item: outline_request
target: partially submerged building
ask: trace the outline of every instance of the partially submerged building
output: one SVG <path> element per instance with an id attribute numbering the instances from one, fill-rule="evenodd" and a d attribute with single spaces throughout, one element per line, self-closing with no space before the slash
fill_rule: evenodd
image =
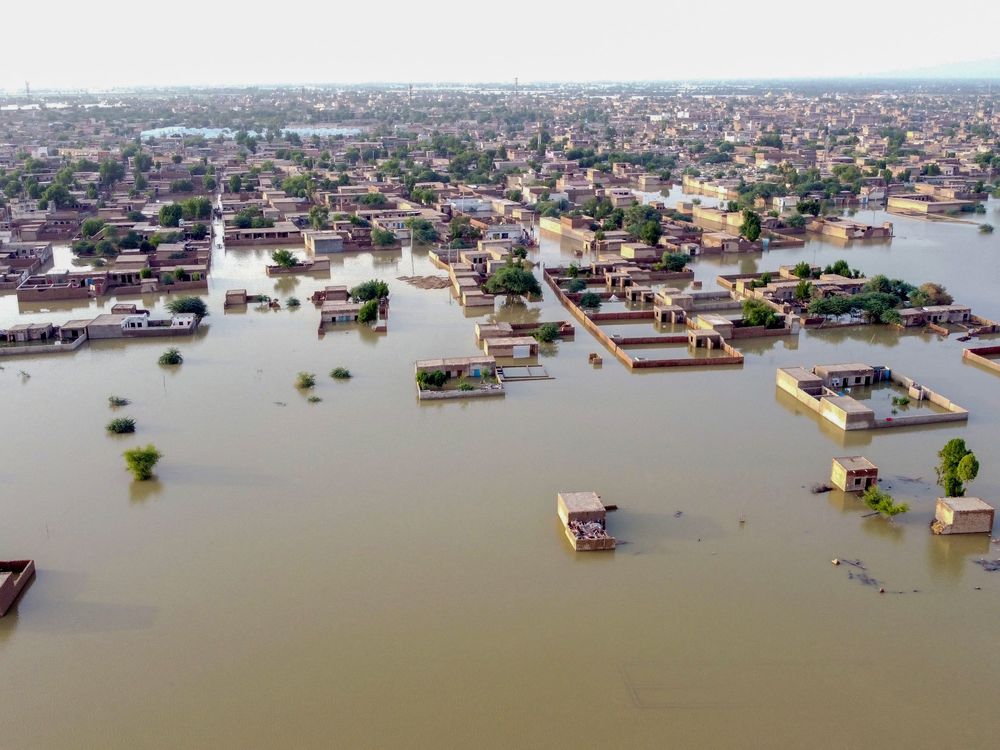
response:
<path id="1" fill-rule="evenodd" d="M 993 507 L 979 498 L 969 497 L 951 497 L 947 498 L 938 498 L 935 511 L 935 519 L 931 524 L 932 531 L 936 534 L 992 533 L 995 511 Z"/>
<path id="2" fill-rule="evenodd" d="M 834 487 L 846 492 L 861 492 L 878 482 L 878 469 L 873 462 L 862 456 L 849 456 L 847 457 L 835 457 L 832 461 L 831 482 Z"/>
<path id="3" fill-rule="evenodd" d="M 777 386 L 823 418 L 843 430 L 853 430 L 909 426 L 952 421 L 964 421 L 968 419 L 968 411 L 943 396 L 910 378 L 896 373 L 885 367 L 856 363 L 817 366 L 810 370 L 800 367 L 778 368 L 776 378 Z M 925 400 L 938 407 L 938 411 L 922 411 L 911 415 L 903 414 L 877 418 L 874 409 L 851 396 L 845 389 L 853 387 L 865 387 L 882 382 L 890 382 L 905 391 L 908 398 L 919 402 Z"/>
<path id="4" fill-rule="evenodd" d="M 0 561 L 0 618 L 7 612 L 23 591 L 35 573 L 34 560 L 14 560 L 12 561 Z"/>
<path id="5" fill-rule="evenodd" d="M 564 531 L 574 550 L 584 551 L 614 550 L 616 543 L 615 538 L 606 532 L 606 509 L 597 493 L 590 491 L 582 491 L 568 492 L 564 491 L 557 494 L 557 513 L 564 526 Z"/>

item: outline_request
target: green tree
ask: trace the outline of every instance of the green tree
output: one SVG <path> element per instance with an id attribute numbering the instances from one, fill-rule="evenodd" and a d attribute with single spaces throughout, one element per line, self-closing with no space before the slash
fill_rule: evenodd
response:
<path id="1" fill-rule="evenodd" d="M 170 227 L 178 227 L 183 216 L 183 209 L 178 203 L 171 203 L 160 208 L 159 213 L 159 222 L 161 226 Z"/>
<path id="2" fill-rule="evenodd" d="M 743 213 L 743 222 L 740 229 L 741 235 L 751 242 L 755 242 L 761 235 L 761 220 L 759 215 L 752 210 L 746 209 Z"/>
<path id="3" fill-rule="evenodd" d="M 518 264 L 511 264 L 502 267 L 491 276 L 483 285 L 483 289 L 490 294 L 504 294 L 509 296 L 540 295 L 541 291 L 540 284 L 531 271 Z"/>
<path id="4" fill-rule="evenodd" d="M 539 328 L 532 332 L 532 336 L 538 341 L 544 343 L 550 343 L 555 341 L 559 335 L 559 324 L 548 322 L 542 324 Z"/>
<path id="5" fill-rule="evenodd" d="M 978 475 L 980 465 L 976 456 L 966 445 L 964 439 L 956 438 L 949 441 L 938 453 L 939 463 L 936 469 L 938 484 L 944 488 L 947 497 L 960 497 L 965 495 L 965 484 L 973 481 Z"/>
<path id="6" fill-rule="evenodd" d="M 366 301 L 361 305 L 358 315 L 358 322 L 363 323 L 368 323 L 377 320 L 379 303 L 375 298 L 370 300 Z"/>
<path id="7" fill-rule="evenodd" d="M 684 270 L 690 259 L 689 256 L 683 253 L 674 253 L 667 251 L 662 254 L 661 261 L 658 265 L 660 269 L 672 272 L 679 272 Z"/>
<path id="8" fill-rule="evenodd" d="M 804 260 L 795 265 L 792 271 L 793 275 L 801 279 L 807 279 L 812 277 L 812 268 L 810 264 Z"/>
<path id="9" fill-rule="evenodd" d="M 809 301 L 812 295 L 812 283 L 806 279 L 802 279 L 797 284 L 794 293 L 795 299 L 801 302 Z"/>
<path id="10" fill-rule="evenodd" d="M 796 211 L 800 214 L 809 214 L 813 216 L 818 216 L 821 210 L 821 205 L 819 200 L 813 199 L 806 199 L 797 202 L 796 207 Z"/>
<path id="11" fill-rule="evenodd" d="M 350 296 L 357 302 L 364 302 L 372 300 L 381 300 L 389 297 L 389 286 L 383 281 L 374 279 L 362 283 L 354 287 L 350 291 Z"/>
<path id="12" fill-rule="evenodd" d="M 90 238 L 97 234 L 105 226 L 105 220 L 98 218 L 87 218 L 81 225 L 81 235 L 86 238 Z"/>
<path id="13" fill-rule="evenodd" d="M 885 517 L 891 518 L 909 510 L 909 506 L 904 503 L 895 503 L 893 498 L 887 493 L 881 490 L 875 483 L 867 487 L 861 498 L 864 503 L 872 510 Z"/>
<path id="14" fill-rule="evenodd" d="M 193 314 L 200 318 L 205 317 L 208 313 L 206 304 L 201 298 L 194 296 L 182 296 L 170 300 L 166 306 L 167 310 L 175 315 L 180 314 Z"/>
<path id="15" fill-rule="evenodd" d="M 123 453 L 127 467 L 136 481 L 146 481 L 153 477 L 153 469 L 162 457 L 162 455 L 151 443 L 144 448 L 138 447 L 128 450 Z"/>
<path id="16" fill-rule="evenodd" d="M 279 267 L 288 268 L 292 268 L 299 265 L 300 261 L 295 256 L 292 252 L 286 249 L 279 249 L 272 251 L 271 256 L 272 262 Z"/>
<path id="17" fill-rule="evenodd" d="M 414 218 L 407 221 L 407 225 L 411 232 L 413 244 L 430 244 L 436 242 L 440 239 L 438 232 L 430 220 L 419 218 Z"/>
<path id="18" fill-rule="evenodd" d="M 602 303 L 601 297 L 597 293 L 591 292 L 583 293 L 578 302 L 578 306 L 584 309 L 598 309 Z"/>
<path id="19" fill-rule="evenodd" d="M 775 328 L 780 327 L 784 324 L 773 308 L 763 301 L 756 299 L 747 299 L 743 301 L 743 319 L 747 326 L 755 327 L 760 326 L 767 328 Z"/>
<path id="20" fill-rule="evenodd" d="M 123 178 L 125 174 L 125 167 L 121 162 L 110 160 L 105 160 L 100 163 L 99 169 L 100 181 L 105 187 L 110 187 Z"/>
<path id="21" fill-rule="evenodd" d="M 376 227 L 372 231 L 371 236 L 372 244 L 375 246 L 387 246 L 395 244 L 397 240 L 396 236 L 392 231 Z"/>
<path id="22" fill-rule="evenodd" d="M 228 179 L 228 184 L 229 192 L 234 193 L 240 193 L 242 190 L 242 179 L 240 174 L 233 174 Z"/>
<path id="23" fill-rule="evenodd" d="M 944 286 L 931 282 L 926 282 L 909 294 L 909 300 L 912 305 L 919 307 L 937 305 L 950 305 L 953 301 L 952 295 L 949 294 Z"/>
<path id="24" fill-rule="evenodd" d="M 309 211 L 309 220 L 312 227 L 317 230 L 323 229 L 327 224 L 329 216 L 329 209 L 325 206 L 313 205 Z"/>

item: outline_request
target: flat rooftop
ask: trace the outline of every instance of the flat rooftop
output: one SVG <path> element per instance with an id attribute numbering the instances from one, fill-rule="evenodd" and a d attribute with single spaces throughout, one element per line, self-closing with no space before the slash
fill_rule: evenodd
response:
<path id="1" fill-rule="evenodd" d="M 589 491 L 562 491 L 557 494 L 567 511 L 571 514 L 573 513 L 604 512 L 605 508 L 596 492 Z"/>
<path id="2" fill-rule="evenodd" d="M 832 459 L 848 471 L 860 471 L 876 469 L 877 467 L 869 460 L 862 456 L 850 456 L 846 457 L 836 457 Z"/>
<path id="3" fill-rule="evenodd" d="M 953 511 L 960 512 L 993 511 L 993 507 L 981 499 L 973 497 L 953 497 L 949 498 L 938 498 L 941 502 L 950 507 Z"/>

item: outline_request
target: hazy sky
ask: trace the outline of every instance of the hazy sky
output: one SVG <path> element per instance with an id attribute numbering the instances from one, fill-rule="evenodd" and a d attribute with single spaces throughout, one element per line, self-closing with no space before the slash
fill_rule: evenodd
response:
<path id="1" fill-rule="evenodd" d="M 956 13 L 942 13 L 940 2 L 847 0 L 831 3 L 749 3 L 745 0 L 594 2 L 509 1 L 498 3 L 445 0 L 299 3 L 175 0 L 154 4 L 123 0 L 50 0 L 41 3 L 3 2 L 4 62 L 0 70 L 0 89 L 19 90 L 30 80 L 33 89 L 60 87 L 101 88 L 136 85 L 474 81 L 607 80 L 852 76 L 1000 57 L 995 31 L 1000 27 L 1000 2 L 955 3 Z"/>

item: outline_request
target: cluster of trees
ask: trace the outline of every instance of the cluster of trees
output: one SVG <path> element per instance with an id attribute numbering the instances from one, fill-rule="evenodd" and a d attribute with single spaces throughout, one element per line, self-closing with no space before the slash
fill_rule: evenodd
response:
<path id="1" fill-rule="evenodd" d="M 662 254 L 660 262 L 653 267 L 659 270 L 678 272 L 683 271 L 690 260 L 688 255 L 681 253 L 674 253 L 667 251 Z"/>
<path id="2" fill-rule="evenodd" d="M 471 225 L 471 219 L 467 216 L 457 216 L 451 220 L 449 227 L 449 247 L 454 248 L 466 248 L 474 246 L 477 241 L 482 238 L 482 234 L 479 229 Z"/>
<path id="3" fill-rule="evenodd" d="M 411 233 L 412 243 L 425 245 L 437 242 L 440 238 L 439 234 L 432 222 L 426 219 L 418 218 L 414 218 L 407 221 L 407 225 Z"/>
<path id="4" fill-rule="evenodd" d="M 362 283 L 352 288 L 349 293 L 352 298 L 357 302 L 377 301 L 387 299 L 389 295 L 389 288 L 386 282 L 377 279 L 373 279 Z"/>
<path id="5" fill-rule="evenodd" d="M 421 390 L 426 390 L 431 387 L 440 388 L 447 382 L 448 378 L 447 374 L 441 370 L 435 370 L 430 372 L 421 371 L 416 374 L 416 381 Z"/>
<path id="6" fill-rule="evenodd" d="M 268 228 L 274 226 L 274 220 L 263 216 L 261 210 L 255 206 L 250 206 L 242 210 L 235 215 L 234 220 L 235 225 L 240 228 Z"/>
<path id="7" fill-rule="evenodd" d="M 322 229 L 326 227 L 329 217 L 329 209 L 325 206 L 313 205 L 309 211 L 309 221 L 313 229 Z"/>
<path id="8" fill-rule="evenodd" d="M 656 246 L 661 235 L 660 214 L 656 209 L 648 205 L 637 203 L 629 207 L 624 213 L 622 227 L 633 237 L 650 246 Z"/>
<path id="9" fill-rule="evenodd" d="M 761 326 L 770 329 L 779 328 L 783 327 L 784 322 L 780 316 L 766 303 L 761 300 L 753 299 L 747 299 L 743 301 L 743 320 L 745 325 L 751 327 L 756 327 Z"/>
<path id="10" fill-rule="evenodd" d="M 373 245 L 381 247 L 389 246 L 394 244 L 398 241 L 396 235 L 390 230 L 375 227 L 371 233 L 371 240 Z"/>
<path id="11" fill-rule="evenodd" d="M 921 306 L 951 303 L 952 297 L 943 286 L 932 282 L 924 283 L 918 288 L 900 279 L 891 279 L 883 275 L 876 275 L 869 280 L 858 294 L 845 296 L 832 296 L 811 300 L 808 309 L 811 314 L 830 316 L 853 315 L 862 315 L 867 322 L 884 323 L 900 323 L 898 308 L 907 305 Z M 846 262 L 839 262 L 826 268 L 824 273 L 837 273 L 846 269 Z M 855 277 L 861 274 L 854 270 Z"/>

